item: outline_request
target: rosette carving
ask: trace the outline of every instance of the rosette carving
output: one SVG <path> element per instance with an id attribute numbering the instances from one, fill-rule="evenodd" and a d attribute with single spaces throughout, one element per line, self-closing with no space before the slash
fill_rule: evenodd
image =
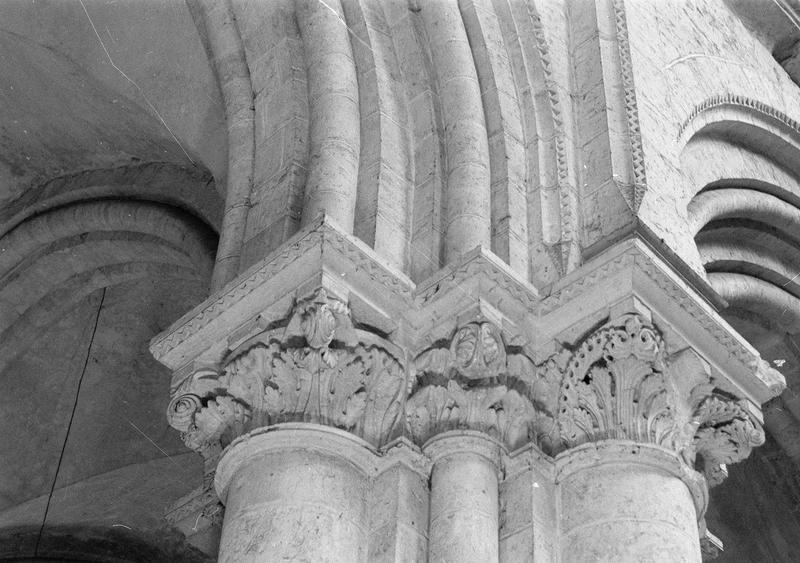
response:
<path id="1" fill-rule="evenodd" d="M 201 369 L 180 386 L 168 408 L 168 418 L 171 425 L 182 432 L 185 444 L 208 457 L 217 453 L 235 438 L 256 428 L 282 422 L 310 422 L 334 426 L 352 432 L 378 447 L 389 440 L 401 421 L 402 402 L 406 385 L 405 371 L 389 343 L 370 333 L 354 329 L 345 304 L 329 298 L 321 290 L 311 299 L 298 303 L 285 329 L 270 330 L 254 338 L 217 370 Z"/>
<path id="2" fill-rule="evenodd" d="M 554 416 L 557 390 L 560 373 L 555 359 L 542 366 L 537 366 L 525 355 L 508 352 L 499 329 L 487 321 L 467 324 L 456 331 L 448 345 L 431 348 L 422 352 L 414 361 L 415 379 L 406 407 L 406 419 L 409 430 L 416 441 L 422 444 L 435 434 L 449 430 L 463 428 L 483 431 L 503 442 L 512 449 L 533 440 L 546 449 L 550 449 L 556 430 Z"/>

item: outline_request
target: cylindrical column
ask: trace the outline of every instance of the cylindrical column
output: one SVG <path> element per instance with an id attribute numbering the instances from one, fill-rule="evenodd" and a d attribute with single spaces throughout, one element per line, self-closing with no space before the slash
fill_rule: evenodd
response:
<path id="1" fill-rule="evenodd" d="M 302 213 L 302 224 L 307 225 L 321 212 L 325 212 L 350 234 L 353 230 L 360 147 L 360 123 L 358 82 L 349 35 L 340 1 L 295 0 L 298 25 L 302 39 L 307 68 L 310 120 L 310 142 L 308 178 L 305 189 L 305 204 Z"/>
<path id="2" fill-rule="evenodd" d="M 454 431 L 438 435 L 427 442 L 422 451 L 431 458 L 432 464 L 429 533 L 429 561 L 440 563 L 486 563 L 497 562 L 499 558 L 499 520 L 498 475 L 502 446 L 486 434 L 472 431 Z"/>
<path id="3" fill-rule="evenodd" d="M 367 496 L 369 489 L 369 473 L 374 471 L 377 456 L 366 442 L 343 431 L 311 424 L 282 424 L 258 430 L 235 441 L 222 455 L 215 478 L 215 488 L 226 508 L 218 558 L 221 563 L 304 561 L 333 562 L 365 562 L 367 558 L 368 536 Z"/>
<path id="4" fill-rule="evenodd" d="M 243 44 L 229 2 L 221 2 L 214 0 L 193 0 L 187 4 L 199 29 L 204 30 L 210 48 L 219 86 L 224 101 L 227 130 L 228 165 L 226 183 L 226 200 L 215 265 L 211 283 L 211 292 L 215 292 L 236 277 L 239 272 L 240 261 L 249 206 L 249 196 L 252 186 L 255 143 L 254 131 L 253 90 Z"/>
<path id="5" fill-rule="evenodd" d="M 703 515 L 707 501 L 707 489 L 699 474 L 688 468 L 674 453 L 656 446 L 615 440 L 586 444 L 565 452 L 557 457 L 557 481 L 561 497 L 561 560 L 565 562 L 638 561 L 701 562 L 698 527 L 698 515 Z"/>
<path id="6" fill-rule="evenodd" d="M 444 260 L 449 261 L 480 244 L 489 248 L 491 241 L 491 203 L 488 138 L 480 86 L 472 51 L 459 8 L 457 0 L 438 0 L 420 3 L 420 15 L 429 40 L 431 57 L 435 69 L 444 127 L 447 173 L 444 208 L 445 218 Z"/>

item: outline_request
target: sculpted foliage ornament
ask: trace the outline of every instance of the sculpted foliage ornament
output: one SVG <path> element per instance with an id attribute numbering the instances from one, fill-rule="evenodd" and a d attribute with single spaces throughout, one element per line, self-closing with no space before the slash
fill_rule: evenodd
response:
<path id="1" fill-rule="evenodd" d="M 636 314 L 626 315 L 592 333 L 572 352 L 564 350 L 538 366 L 527 356 L 505 345 L 501 331 L 489 321 L 470 322 L 458 328 L 447 343 L 424 350 L 414 361 L 414 378 L 410 386 L 393 345 L 372 333 L 354 329 L 347 305 L 320 290 L 312 297 L 297 303 L 284 328 L 271 329 L 249 340 L 219 368 L 197 370 L 176 391 L 167 411 L 170 424 L 182 432 L 186 445 L 202 454 L 211 470 L 225 445 L 253 429 L 283 422 L 313 422 L 347 430 L 380 447 L 398 433 L 405 400 L 405 425 L 419 445 L 438 433 L 460 428 L 484 431 L 513 449 L 532 441 L 551 454 L 591 441 L 617 439 L 656 444 L 680 454 L 688 465 L 702 471 L 712 486 L 725 477 L 724 465 L 743 459 L 765 439 L 761 428 L 749 415 L 745 405 L 716 390 L 704 362 L 690 350 L 667 358 L 662 338 L 654 327 Z"/>
<path id="2" fill-rule="evenodd" d="M 559 417 L 562 440 L 570 447 L 589 441 L 604 439 L 627 439 L 664 445 L 669 441 L 677 426 L 674 417 L 674 397 L 663 373 L 664 361 L 663 344 L 660 337 L 652 327 L 643 325 L 639 316 L 630 315 L 623 318 L 619 325 L 605 328 L 593 333 L 573 354 L 561 386 Z"/>
<path id="3" fill-rule="evenodd" d="M 236 437 L 256 428 L 282 422 L 302 421 L 330 425 L 350 431 L 377 446 L 386 443 L 401 417 L 402 399 L 406 385 L 403 367 L 389 350 L 391 345 L 373 334 L 354 329 L 347 306 L 340 301 L 328 298 L 323 289 L 311 298 L 297 304 L 286 328 L 268 331 L 252 339 L 218 370 L 200 370 L 180 386 L 168 408 L 168 418 L 171 425 L 182 432 L 185 443 L 208 458 L 216 454 Z"/>
<path id="4" fill-rule="evenodd" d="M 555 360 L 543 366 L 535 366 L 529 358 L 521 354 L 508 353 L 498 328 L 487 322 L 472 322 L 456 330 L 448 346 L 431 348 L 421 353 L 414 362 L 415 380 L 406 407 L 406 420 L 411 433 L 420 445 L 437 433 L 453 429 L 464 428 L 483 431 L 503 442 L 512 449 L 533 440 L 546 449 L 550 448 L 554 436 L 555 422 L 554 417 L 555 395 L 547 390 L 556 389 L 560 376 Z"/>
<path id="5" fill-rule="evenodd" d="M 725 477 L 724 464 L 741 460 L 748 456 L 753 447 L 764 442 L 763 430 L 750 416 L 743 404 L 718 392 L 698 358 L 679 354 L 669 362 L 665 357 L 664 344 L 656 329 L 636 315 L 626 315 L 590 335 L 572 354 L 560 390 L 558 421 L 562 440 L 568 448 L 587 442 L 608 439 L 623 439 L 655 444 L 672 450 L 681 455 L 688 465 L 702 471 L 711 486 L 719 483 Z"/>
<path id="6" fill-rule="evenodd" d="M 698 428 L 694 436 L 692 453 L 695 457 L 694 462 L 696 467 L 703 472 L 710 486 L 714 486 L 722 482 L 727 475 L 725 465 L 743 460 L 750 455 L 752 448 L 762 445 L 765 440 L 763 429 L 753 421 L 741 403 L 725 399 L 718 396 L 710 396 L 704 400 L 695 413 L 691 424 Z"/>

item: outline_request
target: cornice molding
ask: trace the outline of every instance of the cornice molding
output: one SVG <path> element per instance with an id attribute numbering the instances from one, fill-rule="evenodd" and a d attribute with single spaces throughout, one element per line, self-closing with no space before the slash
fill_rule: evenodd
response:
<path id="1" fill-rule="evenodd" d="M 255 300 L 262 308 L 267 307 L 298 286 L 298 283 L 330 271 L 356 286 L 367 286 L 377 292 L 378 287 L 384 301 L 394 301 L 398 308 L 406 308 L 413 297 L 414 284 L 404 275 L 387 264 L 362 242 L 346 234 L 325 215 L 321 215 L 314 223 L 291 239 L 283 246 L 252 267 L 213 296 L 185 315 L 150 342 L 150 351 L 155 357 L 174 369 L 180 368 L 198 347 L 191 345 L 192 341 L 200 341 L 199 335 L 204 332 L 213 332 L 215 323 L 230 326 L 224 315 L 233 308 Z M 283 287 L 272 287 L 272 302 L 264 302 L 264 289 L 274 284 L 274 278 L 280 274 L 292 279 L 284 280 Z"/>

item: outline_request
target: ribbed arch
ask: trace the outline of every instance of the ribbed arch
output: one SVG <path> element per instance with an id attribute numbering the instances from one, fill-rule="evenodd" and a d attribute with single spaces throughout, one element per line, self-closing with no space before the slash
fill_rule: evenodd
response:
<path id="1" fill-rule="evenodd" d="M 711 98 L 700 104 L 680 127 L 679 140 L 686 140 L 681 155 L 681 166 L 697 190 L 736 184 L 780 197 L 796 205 L 800 200 L 800 124 L 776 109 L 760 101 L 736 95 L 725 95 Z"/>
<path id="2" fill-rule="evenodd" d="M 209 35 L 209 50 L 219 78 L 239 77 L 236 100 L 252 97 L 254 126 L 255 144 L 252 190 L 245 204 L 249 207 L 241 236 L 222 231 L 222 241 L 239 240 L 240 249 L 224 247 L 232 262 L 241 254 L 239 272 L 281 245 L 299 228 L 324 211 L 338 226 L 369 244 L 383 258 L 418 282 L 478 245 L 492 250 L 513 269 L 538 285 L 548 284 L 579 263 L 574 163 L 565 128 L 569 99 L 562 87 L 568 64 L 551 45 L 565 29 L 546 30 L 533 2 L 514 0 L 440 0 L 411 5 L 404 1 L 337 0 L 325 3 L 308 0 L 276 0 L 267 4 L 195 1 L 198 30 L 225 21 L 225 37 Z M 229 163 L 247 161 L 249 143 L 229 143 Z M 227 224 L 243 226 L 238 219 Z"/>
<path id="3" fill-rule="evenodd" d="M 214 254 L 214 236 L 204 224 L 184 212 L 164 205 L 137 201 L 101 200 L 74 204 L 50 210 L 24 221 L 0 239 L 0 372 L 15 358 L 28 349 L 37 334 L 57 321 L 94 291 L 133 280 L 162 279 L 190 280 L 206 285 L 210 278 Z"/>
<path id="4" fill-rule="evenodd" d="M 722 188 L 700 192 L 690 203 L 688 210 L 692 229 L 695 234 L 706 225 L 712 221 L 740 218 L 760 222 L 778 229 L 790 237 L 795 238 L 800 237 L 800 209 L 772 195 L 750 189 L 736 188 Z"/>
<path id="5" fill-rule="evenodd" d="M 691 182 L 700 189 L 692 195 L 687 207 L 688 231 L 694 238 L 701 263 L 710 284 L 729 305 L 723 314 L 758 350 L 765 359 L 775 365 L 786 378 L 789 389 L 796 388 L 800 380 L 800 357 L 796 340 L 800 330 L 800 170 L 800 147 L 796 124 L 783 115 L 755 102 L 723 96 L 701 108 L 681 130 L 689 140 L 681 155 L 681 162 Z M 773 408 L 765 409 L 765 424 L 769 432 L 793 457 L 798 412 L 794 401 L 785 395 L 775 400 Z"/>
<path id="6" fill-rule="evenodd" d="M 126 199 L 147 201 L 173 207 L 196 217 L 217 232 L 221 227 L 223 202 L 216 189 L 214 179 L 208 171 L 202 168 L 193 168 L 166 162 L 147 162 L 111 168 L 89 169 L 52 178 L 26 191 L 24 206 L 20 209 L 18 205 L 10 205 L 0 209 L 0 237 L 31 217 L 55 208 L 67 206 L 77 202 L 107 199 Z"/>
<path id="7" fill-rule="evenodd" d="M 717 272 L 726 272 L 749 275 L 763 280 L 783 289 L 796 296 L 800 296 L 800 280 L 797 276 L 797 266 L 800 262 L 800 253 L 797 249 L 788 246 L 789 252 L 779 253 L 772 248 L 744 241 L 737 241 L 733 245 L 730 241 L 718 240 L 707 240 L 697 243 L 705 269 L 710 274 Z"/>
<path id="8" fill-rule="evenodd" d="M 743 309 L 755 311 L 759 314 L 768 318 L 791 334 L 797 334 L 800 330 L 800 299 L 779 287 L 773 284 L 755 277 L 743 274 L 727 273 L 710 273 L 707 278 L 716 291 L 732 305 Z"/>
<path id="9" fill-rule="evenodd" d="M 696 108 L 680 128 L 679 139 L 687 139 L 687 144 L 693 140 L 705 136 L 712 136 L 735 141 L 742 146 L 766 155 L 774 162 L 796 172 L 800 169 L 796 156 L 800 148 L 800 124 L 782 112 L 760 101 L 736 95 L 728 95 L 711 98 L 700 104 Z"/>
<path id="10" fill-rule="evenodd" d="M 739 308 L 757 310 L 768 305 L 773 309 L 781 310 L 795 307 L 800 314 L 800 301 L 795 302 L 800 288 L 798 284 L 800 269 L 800 209 L 786 201 L 775 196 L 755 189 L 726 187 L 712 188 L 697 193 L 688 205 L 689 225 L 695 239 L 702 263 L 715 290 Z"/>

